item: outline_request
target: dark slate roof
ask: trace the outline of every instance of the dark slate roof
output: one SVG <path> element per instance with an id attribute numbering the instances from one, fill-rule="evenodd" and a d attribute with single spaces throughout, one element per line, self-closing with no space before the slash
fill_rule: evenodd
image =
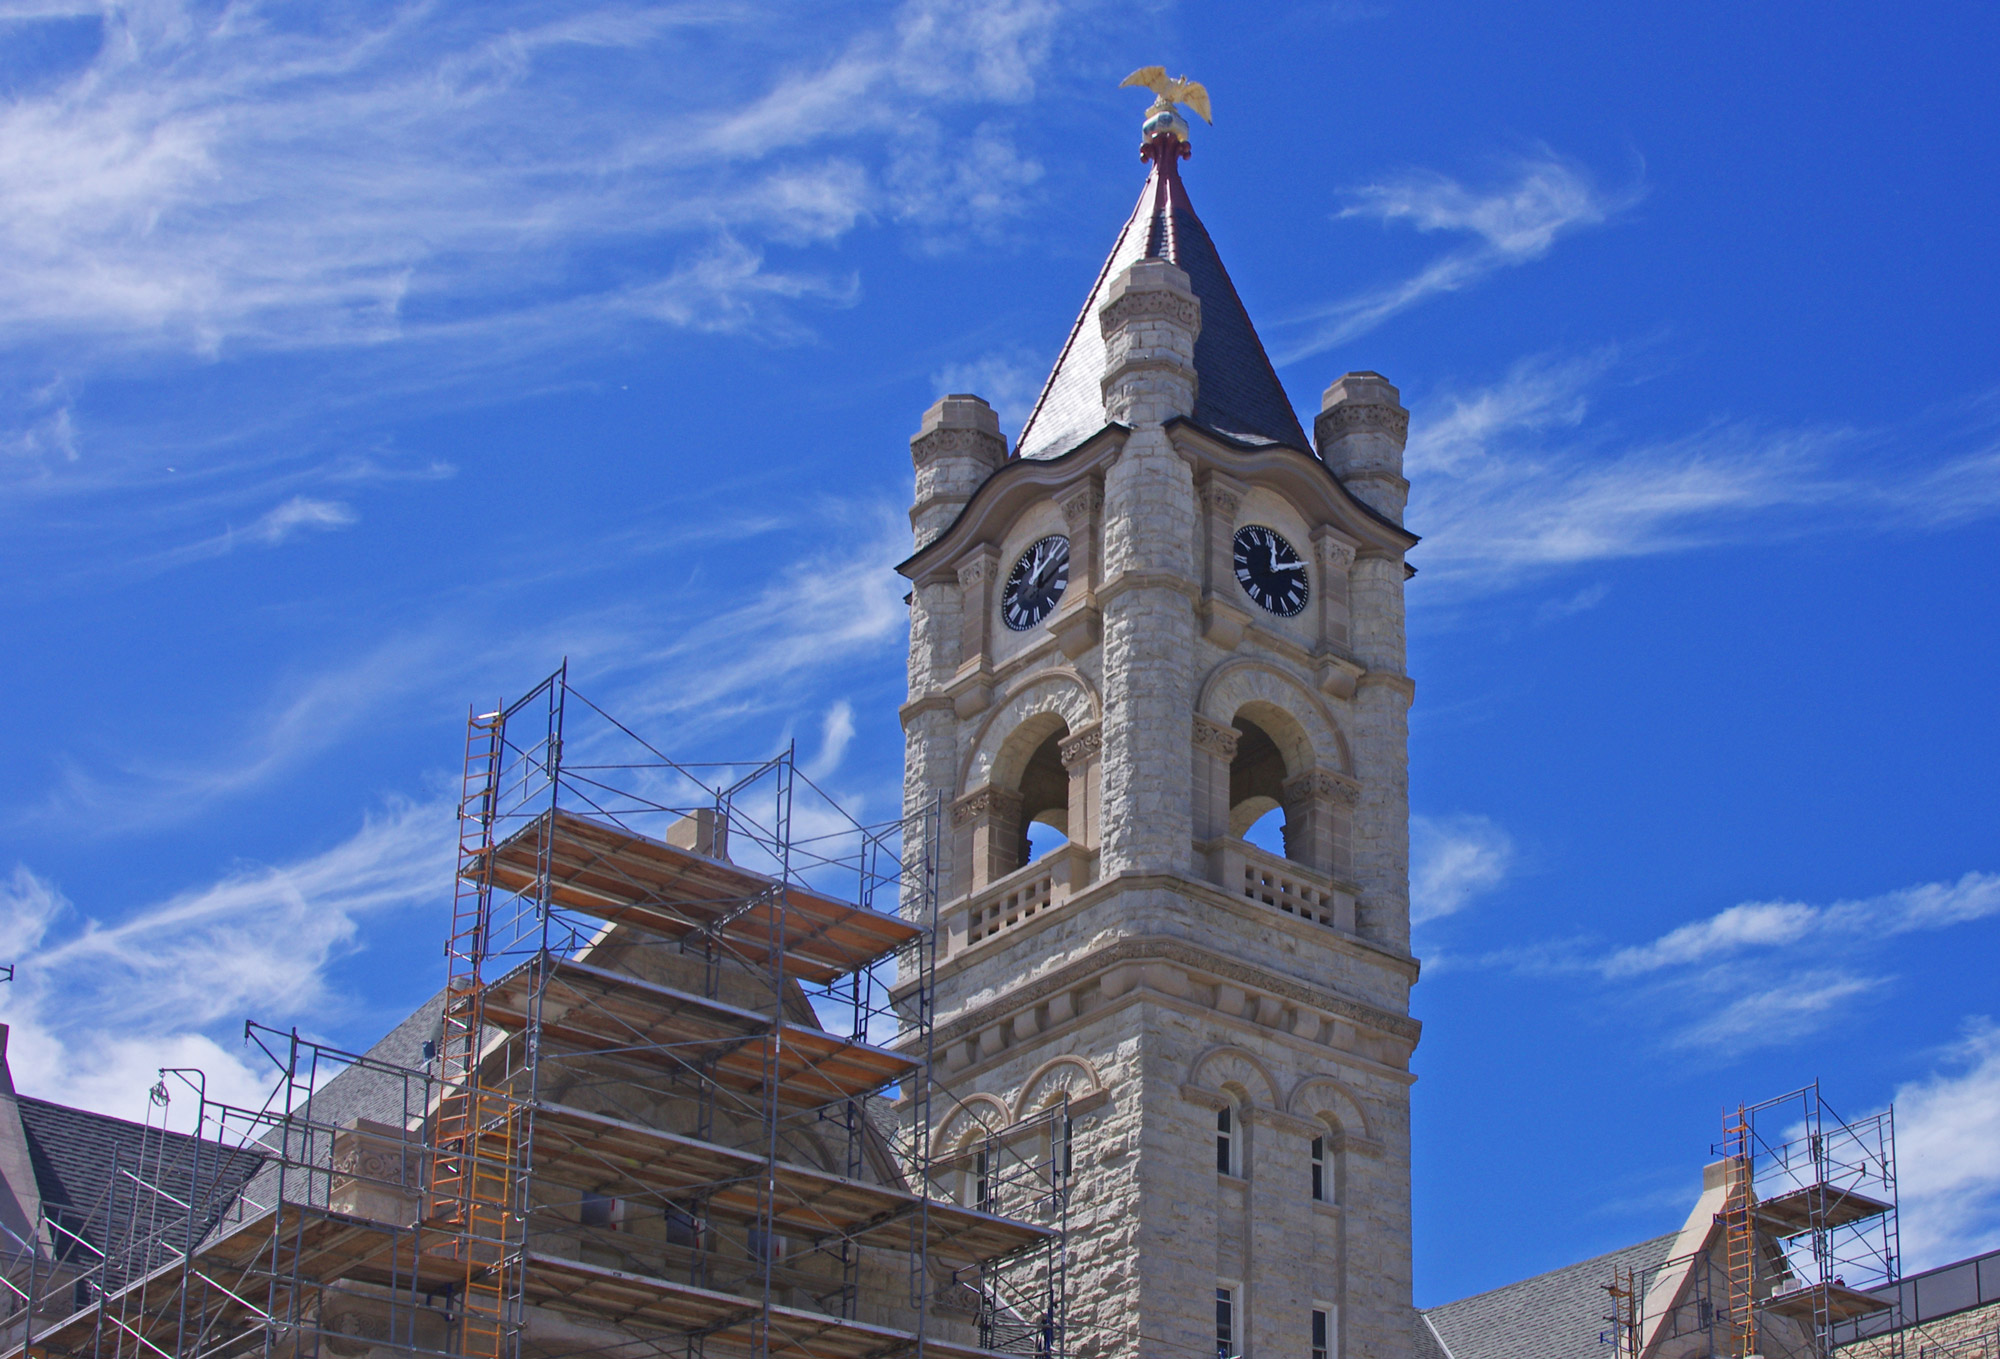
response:
<path id="1" fill-rule="evenodd" d="M 1284 444 L 1309 453 L 1312 449 L 1214 245 L 1191 206 L 1174 156 L 1159 157 L 1132 215 L 1121 232 L 1022 431 L 1015 451 L 1025 458 L 1059 457 L 1104 427 L 1106 420 L 1100 386 L 1106 355 L 1097 314 L 1113 278 L 1142 258 L 1165 258 L 1187 273 L 1202 310 L 1194 357 L 1198 381 L 1193 421 L 1228 437 L 1251 444 Z"/>
<path id="2" fill-rule="evenodd" d="M 58 1227 L 56 1250 L 61 1257 L 86 1266 L 95 1262 L 101 1250 L 115 1254 L 138 1247 L 137 1257 L 120 1261 L 120 1271 L 154 1266 L 186 1243 L 189 1214 L 173 1201 L 194 1205 L 196 1239 L 207 1232 L 264 1160 L 257 1152 L 218 1147 L 214 1142 L 21 1095 L 17 1102 L 44 1211 Z M 160 1189 L 157 1195 L 134 1182 L 134 1176 Z"/>
<path id="3" fill-rule="evenodd" d="M 1419 1354 L 1432 1353 L 1440 1340 L 1447 1359 L 1602 1359 L 1608 1350 L 1598 1337 L 1607 1330 L 1608 1299 L 1604 1286 L 1618 1269 L 1631 1269 L 1643 1275 L 1667 1262 L 1678 1236 L 1672 1233 L 1461 1300 L 1423 1310 L 1421 1320 L 1432 1334 L 1419 1337 Z"/>

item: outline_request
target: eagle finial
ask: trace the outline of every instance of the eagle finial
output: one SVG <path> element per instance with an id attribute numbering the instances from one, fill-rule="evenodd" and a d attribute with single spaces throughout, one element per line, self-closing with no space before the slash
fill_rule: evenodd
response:
<path id="1" fill-rule="evenodd" d="M 1173 138 L 1171 149 L 1175 157 L 1189 155 L 1188 126 L 1175 105 L 1185 105 L 1213 125 L 1208 92 L 1202 84 L 1184 77 L 1169 77 L 1164 67 L 1155 65 L 1139 68 L 1121 82 L 1120 88 L 1137 86 L 1149 89 L 1157 96 L 1149 108 L 1142 129 L 1142 158 L 1153 159 L 1158 152 L 1170 149 L 1164 140 L 1169 134 Z"/>

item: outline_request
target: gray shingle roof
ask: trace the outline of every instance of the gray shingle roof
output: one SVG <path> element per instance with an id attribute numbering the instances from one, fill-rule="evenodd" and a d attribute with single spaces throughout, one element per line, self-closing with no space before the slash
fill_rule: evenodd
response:
<path id="1" fill-rule="evenodd" d="M 220 1148 L 210 1141 L 21 1095 L 18 1107 L 45 1213 L 59 1228 L 55 1248 L 59 1257 L 88 1268 L 104 1253 L 136 1248 L 137 1257 L 118 1263 L 118 1272 L 149 1269 L 186 1244 L 189 1212 L 174 1202 L 192 1205 L 197 1239 L 212 1226 L 264 1159 L 254 1151 Z"/>
<path id="2" fill-rule="evenodd" d="M 1167 259 L 1186 272 L 1201 304 L 1201 324 L 1193 356 L 1199 381 L 1192 421 L 1234 439 L 1253 444 L 1283 444 L 1311 453 L 1311 446 L 1212 241 L 1193 209 L 1172 157 L 1156 164 L 1134 211 L 1114 244 L 1016 446 L 1020 457 L 1059 457 L 1107 424 L 1100 385 L 1106 354 L 1096 314 L 1113 279 L 1132 263 L 1145 258 Z"/>
<path id="3" fill-rule="evenodd" d="M 1471 1297 L 1423 1310 L 1422 1317 L 1443 1345 L 1446 1359 L 1603 1359 L 1610 1349 L 1598 1339 L 1607 1328 L 1608 1297 L 1603 1286 L 1617 1269 L 1631 1269 L 1644 1274 L 1669 1260 L 1677 1235 L 1671 1233 Z M 1419 1345 L 1432 1344 L 1433 1337 L 1423 1336 Z"/>

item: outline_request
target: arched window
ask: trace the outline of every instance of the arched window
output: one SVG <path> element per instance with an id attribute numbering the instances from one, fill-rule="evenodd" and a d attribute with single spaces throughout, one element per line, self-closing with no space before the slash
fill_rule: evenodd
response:
<path id="1" fill-rule="evenodd" d="M 1267 730 L 1252 719 L 1239 715 L 1233 724 L 1240 733 L 1229 773 L 1230 833 L 1235 837 L 1248 839 L 1274 853 L 1285 853 L 1281 831 L 1284 821 L 1282 805 L 1284 783 L 1288 773 L 1282 752 Z"/>
<path id="2" fill-rule="evenodd" d="M 1326 1202 L 1330 1200 L 1331 1187 L 1326 1156 L 1326 1139 L 1324 1135 L 1312 1137 L 1310 1144 L 1310 1196 L 1314 1202 Z"/>
<path id="3" fill-rule="evenodd" d="M 1235 1175 L 1238 1162 L 1237 1149 L 1238 1133 L 1234 1106 L 1226 1104 L 1217 1112 L 1216 1121 L 1215 1160 L 1218 1175 Z"/>

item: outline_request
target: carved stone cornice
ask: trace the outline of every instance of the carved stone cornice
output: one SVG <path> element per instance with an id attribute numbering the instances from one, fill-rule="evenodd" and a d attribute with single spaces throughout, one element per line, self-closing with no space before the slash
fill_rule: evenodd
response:
<path id="1" fill-rule="evenodd" d="M 1210 483 L 1201 493 L 1202 501 L 1218 518 L 1233 521 L 1241 502 L 1241 495 L 1235 489 Z"/>
<path id="2" fill-rule="evenodd" d="M 1005 439 L 985 431 L 966 428 L 942 428 L 911 438 L 910 443 L 913 459 L 924 460 L 955 454 L 978 454 L 997 463 L 1005 454 Z"/>
<path id="3" fill-rule="evenodd" d="M 974 791 L 955 801 L 951 806 L 950 819 L 953 828 L 960 828 L 984 817 L 996 815 L 1018 817 L 1023 800 L 1019 794 L 988 786 Z"/>
<path id="4" fill-rule="evenodd" d="M 1233 728 L 1196 714 L 1193 719 L 1192 741 L 1195 748 L 1214 755 L 1226 763 L 1235 760 L 1241 733 Z"/>
<path id="5" fill-rule="evenodd" d="M 1359 804 L 1360 786 L 1356 780 L 1333 771 L 1314 769 L 1305 772 L 1282 785 L 1283 800 L 1287 804 L 1314 799 L 1338 803 L 1351 807 Z"/>
<path id="6" fill-rule="evenodd" d="M 1318 537 L 1315 544 L 1319 562 L 1322 566 L 1339 571 L 1346 571 L 1355 559 L 1356 551 L 1353 546 L 1330 535 Z"/>
<path id="7" fill-rule="evenodd" d="M 982 583 L 994 572 L 994 560 L 989 556 L 982 554 L 963 563 L 957 569 L 957 577 L 960 585 L 968 587 Z"/>
<path id="8" fill-rule="evenodd" d="M 1102 726 L 1100 722 L 1063 739 L 1057 746 L 1064 770 L 1071 770 L 1084 761 L 1102 753 Z"/>
<path id="9" fill-rule="evenodd" d="M 1191 295 L 1166 287 L 1127 290 L 1100 308 L 1099 317 L 1102 332 L 1107 338 L 1115 331 L 1136 321 L 1166 320 L 1195 331 L 1199 331 L 1201 310 L 1199 299 Z"/>
<path id="10" fill-rule="evenodd" d="M 1324 1014 L 1414 1045 L 1421 1036 L 1422 1022 L 1263 969 L 1169 936 L 1147 936 L 1119 941 L 1007 991 L 967 1013 L 936 1025 L 932 1042 L 940 1049 L 994 1023 L 1000 1018 L 1048 999 L 1054 993 L 1071 991 L 1094 976 L 1125 962 L 1166 962 L 1229 981 L 1263 994 L 1316 1008 Z"/>
<path id="11" fill-rule="evenodd" d="M 1316 421 L 1316 431 L 1324 437 L 1338 437 L 1357 432 L 1380 432 L 1402 443 L 1407 437 L 1409 416 L 1407 410 L 1397 405 L 1355 402 L 1346 402 L 1321 412 Z"/>

